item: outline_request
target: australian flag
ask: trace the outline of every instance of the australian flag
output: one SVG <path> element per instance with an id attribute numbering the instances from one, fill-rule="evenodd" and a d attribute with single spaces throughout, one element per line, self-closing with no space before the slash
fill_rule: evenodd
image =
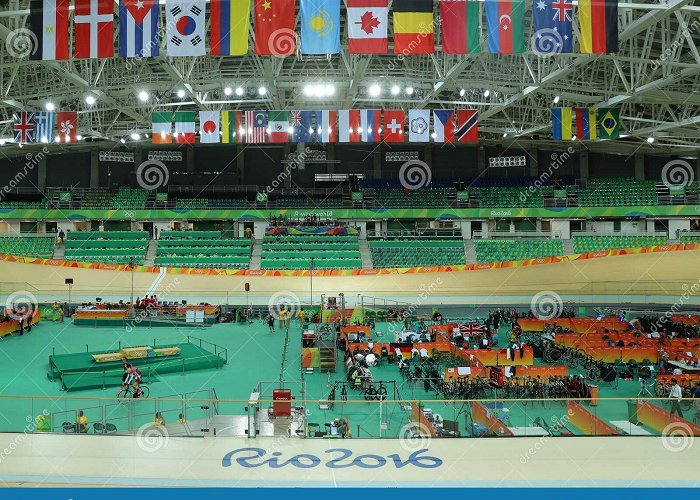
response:
<path id="1" fill-rule="evenodd" d="M 120 0 L 119 5 L 119 57 L 130 57 L 141 58 L 159 56 L 159 0 Z"/>
<path id="2" fill-rule="evenodd" d="M 307 143 L 312 142 L 312 111 L 290 111 L 290 126 L 292 127 L 293 131 L 290 137 L 290 142 L 299 143 Z"/>
<path id="3" fill-rule="evenodd" d="M 573 52 L 573 7 L 572 0 L 534 0 L 533 21 L 534 31 L 532 43 L 533 53 L 547 55 Z"/>

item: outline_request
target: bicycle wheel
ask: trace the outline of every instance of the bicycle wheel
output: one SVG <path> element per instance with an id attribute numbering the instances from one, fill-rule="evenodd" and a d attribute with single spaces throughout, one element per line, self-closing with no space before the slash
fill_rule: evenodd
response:
<path id="1" fill-rule="evenodd" d="M 140 397 L 143 398 L 149 398 L 150 391 L 148 387 L 149 386 L 143 385 L 141 387 L 142 393 Z"/>
<path id="2" fill-rule="evenodd" d="M 385 386 L 381 385 L 380 386 L 376 391 L 376 395 L 375 399 L 382 400 L 386 399 L 387 395 L 387 390 Z"/>
<path id="3" fill-rule="evenodd" d="M 374 395 L 376 394 L 376 391 L 374 387 L 370 387 L 365 390 L 364 395 L 364 399 L 369 401 L 370 400 L 374 399 Z"/>

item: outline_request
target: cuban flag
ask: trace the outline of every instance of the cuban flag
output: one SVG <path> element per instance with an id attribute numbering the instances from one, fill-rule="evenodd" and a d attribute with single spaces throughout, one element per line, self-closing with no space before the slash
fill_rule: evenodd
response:
<path id="1" fill-rule="evenodd" d="M 377 142 L 381 141 L 381 110 L 360 110 L 360 121 L 362 142 Z"/>
<path id="2" fill-rule="evenodd" d="M 292 130 L 290 137 L 290 142 L 301 143 L 306 143 L 311 142 L 312 130 L 312 111 L 290 111 L 290 126 Z"/>
<path id="3" fill-rule="evenodd" d="M 56 117 L 55 112 L 43 111 L 35 113 L 36 137 L 37 142 L 50 143 L 54 141 L 54 132 L 56 125 Z"/>
<path id="4" fill-rule="evenodd" d="M 455 130 L 454 125 L 454 110 L 433 110 L 434 120 L 434 141 L 438 143 L 449 143 L 454 142 L 454 134 Z"/>
<path id="5" fill-rule="evenodd" d="M 20 144 L 34 142 L 34 113 L 30 112 L 19 112 L 13 114 L 13 120 L 14 142 Z"/>
<path id="6" fill-rule="evenodd" d="M 159 4 L 157 0 L 120 0 L 119 7 L 119 57 L 136 57 L 141 58 L 159 56 Z"/>

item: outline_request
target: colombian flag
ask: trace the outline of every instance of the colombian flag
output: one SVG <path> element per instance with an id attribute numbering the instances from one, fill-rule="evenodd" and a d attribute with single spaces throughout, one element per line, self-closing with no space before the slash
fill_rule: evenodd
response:
<path id="1" fill-rule="evenodd" d="M 552 108 L 552 138 L 555 140 L 572 140 L 572 108 Z"/>
<path id="2" fill-rule="evenodd" d="M 433 0 L 394 0 L 394 11 L 393 15 L 394 25 L 394 53 L 406 55 L 425 54 L 434 54 L 434 33 Z"/>
<path id="3" fill-rule="evenodd" d="M 246 0 L 210 0 L 210 19 L 211 29 L 210 54 L 217 56 L 238 56 L 245 55 L 248 51 L 249 28 L 250 18 L 250 2 Z"/>
<path id="4" fill-rule="evenodd" d="M 602 54 L 618 52 L 618 0 L 579 0 L 578 7 L 578 12 L 580 23 L 580 52 L 590 54 Z"/>
<path id="5" fill-rule="evenodd" d="M 576 135 L 578 140 L 597 140 L 597 110 L 593 108 L 575 108 L 576 122 Z"/>

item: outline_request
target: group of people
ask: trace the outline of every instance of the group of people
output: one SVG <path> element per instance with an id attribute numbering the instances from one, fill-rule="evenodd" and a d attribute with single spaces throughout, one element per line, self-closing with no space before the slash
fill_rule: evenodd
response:
<path id="1" fill-rule="evenodd" d="M 32 322 L 33 320 L 33 315 L 32 311 L 27 312 L 26 314 L 13 309 L 10 315 L 6 314 L 0 317 L 0 323 L 14 320 L 18 321 L 19 330 L 18 331 L 20 336 L 25 333 L 31 333 L 33 326 Z"/>
<path id="2" fill-rule="evenodd" d="M 146 296 L 142 299 L 137 297 L 135 301 L 136 308 L 141 308 L 145 309 L 152 308 L 158 305 L 158 300 L 154 294 L 150 296 Z"/>
<path id="3" fill-rule="evenodd" d="M 277 314 L 277 318 L 279 322 L 279 329 L 289 328 L 293 314 L 293 310 L 283 306 Z M 275 316 L 271 310 L 267 317 L 267 322 L 270 332 L 275 332 Z M 302 327 L 304 326 L 306 319 L 306 313 L 302 307 L 296 314 L 297 319 Z"/>

